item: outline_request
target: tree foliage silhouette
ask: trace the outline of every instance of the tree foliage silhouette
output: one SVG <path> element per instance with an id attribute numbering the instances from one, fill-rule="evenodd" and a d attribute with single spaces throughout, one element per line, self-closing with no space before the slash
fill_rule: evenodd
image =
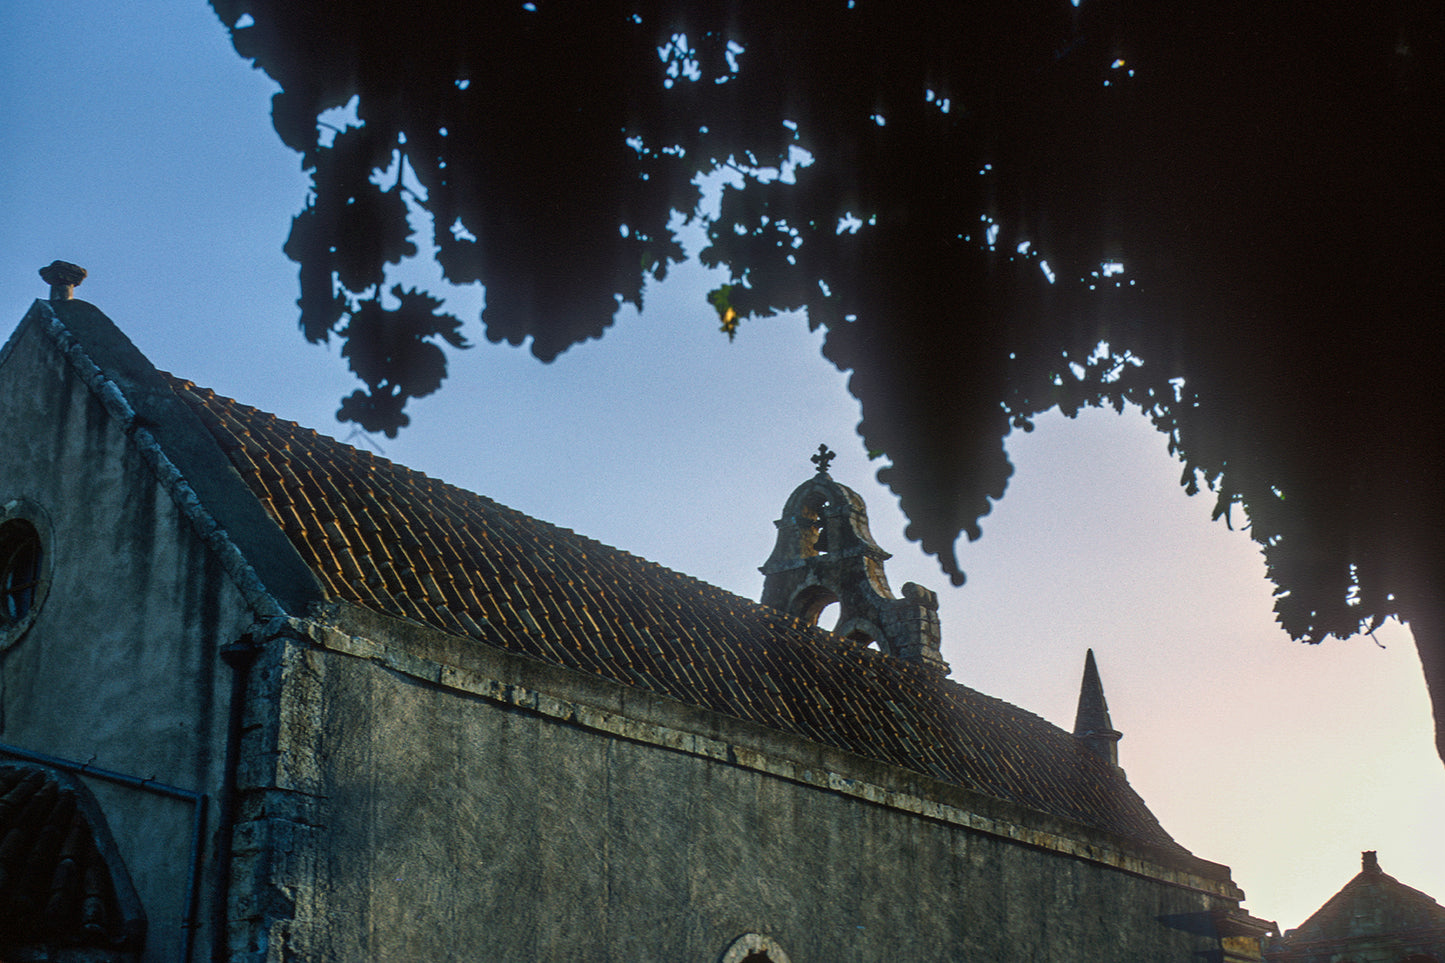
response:
<path id="1" fill-rule="evenodd" d="M 420 223 L 448 281 L 486 283 L 486 337 L 521 345 L 543 360 L 604 331 L 622 301 L 641 305 L 645 284 L 682 259 L 673 212 L 701 222 L 710 241 L 699 257 L 732 277 L 709 298 L 730 337 L 742 321 L 802 307 L 862 405 L 861 436 L 910 520 L 908 531 L 961 583 L 953 546 L 962 532 L 971 539 L 1010 475 L 1003 437 L 1051 407 L 1139 404 L 1169 438 L 1189 490 L 1212 489 L 1218 518 L 1245 521 L 1266 557 L 1280 624 L 1299 640 L 1346 637 L 1396 615 L 1412 625 L 1436 706 L 1437 744 L 1445 758 L 1445 504 L 1445 421 L 1440 400 L 1443 187 L 1436 139 L 1442 113 L 1442 17 L 1438 2 L 1388 0 L 1374 4 L 1087 0 L 783 3 L 600 0 L 590 4 L 528 3 L 211 0 L 240 51 L 279 82 L 273 123 L 312 174 L 314 189 L 285 249 L 300 265 L 302 330 L 311 341 L 337 336 L 366 388 L 348 399 L 339 416 L 393 434 L 406 420 L 405 401 L 437 389 L 446 367 L 437 339 L 462 347 L 458 324 L 421 292 L 383 299 L 386 267 L 416 253 Z M 721 168 L 733 175 L 716 212 L 701 211 L 698 177 Z M 360 125 L 336 132 L 317 120 L 353 101 Z"/>

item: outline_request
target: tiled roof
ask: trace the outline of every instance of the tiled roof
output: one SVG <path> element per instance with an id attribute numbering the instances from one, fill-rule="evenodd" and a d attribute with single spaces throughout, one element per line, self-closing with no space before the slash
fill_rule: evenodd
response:
<path id="1" fill-rule="evenodd" d="M 1445 909 L 1430 896 L 1406 885 L 1381 870 L 1373 852 L 1366 852 L 1362 870 L 1302 924 L 1274 942 L 1271 957 L 1283 960 L 1304 959 L 1329 946 L 1344 946 L 1389 938 L 1445 945 Z"/>
<path id="2" fill-rule="evenodd" d="M 107 832 L 91 823 L 79 789 L 45 768 L 0 762 L 0 948 L 9 953 L 31 945 L 49 945 L 137 949 L 144 943 L 144 917 L 127 912 L 116 892 L 117 883 L 99 847 L 96 832 Z"/>
<path id="3" fill-rule="evenodd" d="M 1119 772 L 1083 748 L 1072 736 L 1031 713 L 948 680 L 925 668 L 802 623 L 793 617 L 535 518 L 175 378 L 173 389 L 195 411 L 332 597 L 750 721 L 1182 854 Z"/>

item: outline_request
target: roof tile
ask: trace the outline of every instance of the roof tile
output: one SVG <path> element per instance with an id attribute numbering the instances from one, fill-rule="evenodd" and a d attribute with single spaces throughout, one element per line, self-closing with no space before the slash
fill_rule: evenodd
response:
<path id="1" fill-rule="evenodd" d="M 1026 711 L 756 603 L 537 519 L 176 379 L 172 387 L 197 413 L 250 487 L 334 596 L 383 613 L 403 615 L 436 628 L 630 684 L 938 778 L 960 786 L 1182 853 L 1122 777 L 1065 732 Z"/>

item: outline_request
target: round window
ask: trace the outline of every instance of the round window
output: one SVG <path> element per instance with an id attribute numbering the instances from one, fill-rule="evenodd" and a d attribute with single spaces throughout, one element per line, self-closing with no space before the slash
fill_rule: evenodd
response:
<path id="1" fill-rule="evenodd" d="M 49 561 L 45 554 L 44 516 L 27 503 L 17 500 L 0 507 L 0 649 L 8 647 L 26 631 L 43 601 L 48 587 Z"/>
<path id="2" fill-rule="evenodd" d="M 39 534 L 29 522 L 23 519 L 12 519 L 0 525 L 0 625 L 12 626 L 28 616 L 34 607 L 40 582 L 41 568 L 41 548 Z"/>
<path id="3" fill-rule="evenodd" d="M 789 958 L 776 941 L 766 936 L 755 933 L 747 933 L 738 937 L 728 946 L 719 959 L 719 963 L 789 963 Z"/>

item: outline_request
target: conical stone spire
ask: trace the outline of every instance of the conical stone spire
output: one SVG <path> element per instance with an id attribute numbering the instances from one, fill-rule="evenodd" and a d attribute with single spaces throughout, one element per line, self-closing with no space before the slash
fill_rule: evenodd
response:
<path id="1" fill-rule="evenodd" d="M 1117 743 L 1123 735 L 1112 727 L 1104 692 L 1092 649 L 1087 651 L 1073 735 L 1092 752 L 1113 766 L 1118 766 Z"/>

